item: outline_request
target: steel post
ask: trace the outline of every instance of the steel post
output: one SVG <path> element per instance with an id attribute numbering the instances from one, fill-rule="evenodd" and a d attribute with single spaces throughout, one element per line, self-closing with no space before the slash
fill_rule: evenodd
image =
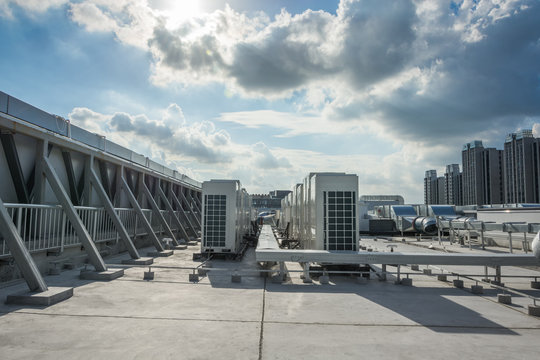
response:
<path id="1" fill-rule="evenodd" d="M 195 225 L 199 228 L 197 229 L 201 229 L 201 223 L 199 218 L 194 214 L 193 209 L 190 205 L 189 202 L 184 195 L 182 191 L 180 191 L 180 196 L 181 198 L 186 204 L 190 209 L 194 219 L 196 223 Z"/>
<path id="2" fill-rule="evenodd" d="M 89 259 L 95 270 L 99 272 L 108 270 L 94 242 L 84 225 L 61 183 L 57 175 L 48 158 L 42 158 L 43 171 L 49 183 L 75 231 L 84 248 L 88 255 Z"/>
<path id="3" fill-rule="evenodd" d="M 182 236 L 183 236 L 185 241 L 187 242 L 189 241 L 189 237 L 182 224 L 175 214 L 171 204 L 170 203 L 162 189 L 158 184 L 157 190 L 158 188 L 158 194 L 161 198 L 167 210 L 171 215 L 172 218 L 176 223 Z"/>
<path id="4" fill-rule="evenodd" d="M 49 290 L 35 263 L 31 255 L 25 245 L 23 240 L 20 236 L 1 198 L 0 200 L 0 231 L 2 234 L 17 265 L 21 271 L 24 278 L 31 292 L 32 291 L 43 292 Z"/>
<path id="5" fill-rule="evenodd" d="M 140 256 L 130 237 L 122 223 L 121 220 L 115 210 L 114 207 L 101 184 L 97 175 L 93 169 L 91 169 L 90 176 L 90 180 L 95 189 L 97 194 L 101 201 L 107 213 L 108 214 L 125 246 L 132 259 L 136 259 L 140 258 Z"/>
<path id="6" fill-rule="evenodd" d="M 191 221 L 185 212 L 179 200 L 173 191 L 171 191 L 171 194 L 173 201 L 179 209 L 179 210 L 183 217 L 186 221 L 189 226 L 190 230 L 193 234 L 196 239 L 198 236 L 198 234 L 193 225 Z"/>
<path id="7" fill-rule="evenodd" d="M 147 199 L 152 209 L 153 213 L 158 219 L 165 230 L 168 236 L 172 239 L 172 243 L 176 246 L 180 245 L 179 244 L 170 227 L 163 216 L 152 195 L 150 191 L 143 180 L 141 184 L 141 188 Z"/>
<path id="8" fill-rule="evenodd" d="M 153 230 L 150 224 L 144 215 L 140 206 L 137 201 L 135 196 L 128 185 L 123 173 L 121 175 L 121 186 L 125 193 L 132 207 L 137 214 L 139 219 L 142 221 L 143 225 L 151 239 L 154 246 L 156 250 L 160 252 L 164 250 L 162 245 Z"/>

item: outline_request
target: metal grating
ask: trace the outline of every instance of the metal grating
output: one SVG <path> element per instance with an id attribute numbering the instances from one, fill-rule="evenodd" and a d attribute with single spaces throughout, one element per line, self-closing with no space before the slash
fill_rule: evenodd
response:
<path id="1" fill-rule="evenodd" d="M 204 199 L 205 203 L 204 218 L 204 246 L 209 247 L 225 247 L 226 209 L 226 195 L 205 195 Z"/>
<path id="2" fill-rule="evenodd" d="M 356 229 L 356 209 L 355 205 L 356 191 L 329 191 L 323 192 L 324 202 L 324 246 L 325 250 L 357 250 Z"/>

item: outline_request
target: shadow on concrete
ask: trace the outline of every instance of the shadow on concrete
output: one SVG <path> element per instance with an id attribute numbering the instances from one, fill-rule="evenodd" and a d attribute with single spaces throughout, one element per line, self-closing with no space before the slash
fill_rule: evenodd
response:
<path id="1" fill-rule="evenodd" d="M 372 279 L 366 284 L 356 284 L 350 279 L 341 279 L 337 277 L 331 279 L 331 283 L 327 285 L 311 284 L 276 284 L 268 283 L 266 291 L 271 292 L 287 292 L 308 294 L 313 293 L 326 293 L 331 294 L 348 293 L 355 294 L 373 303 L 384 307 L 389 310 L 409 319 L 418 324 L 440 333 L 500 334 L 511 335 L 518 335 L 514 331 L 486 318 L 481 314 L 446 297 L 458 297 L 464 301 L 475 300 L 476 295 L 472 295 L 466 291 L 448 287 L 406 287 L 388 282 L 382 282 Z M 342 306 L 354 306 L 354 304 L 338 304 Z"/>

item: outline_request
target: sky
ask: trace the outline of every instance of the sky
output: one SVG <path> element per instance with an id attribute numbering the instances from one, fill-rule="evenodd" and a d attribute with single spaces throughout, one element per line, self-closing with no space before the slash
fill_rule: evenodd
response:
<path id="1" fill-rule="evenodd" d="M 522 129 L 531 129 L 540 137 L 540 1 L 494 0 L 489 1 L 357 0 L 188 0 L 0 0 L 0 36 L 2 40 L 0 90 L 140 153 L 201 181 L 218 178 L 239 179 L 249 193 L 264 193 L 276 189 L 290 189 L 310 172 L 327 171 L 354 173 L 359 176 L 359 194 L 400 194 L 409 203 L 423 203 L 423 173 L 434 168 L 442 175 L 446 164 L 461 163 L 461 147 L 468 142 L 481 139 L 485 146 L 502 148 L 506 134 Z"/>

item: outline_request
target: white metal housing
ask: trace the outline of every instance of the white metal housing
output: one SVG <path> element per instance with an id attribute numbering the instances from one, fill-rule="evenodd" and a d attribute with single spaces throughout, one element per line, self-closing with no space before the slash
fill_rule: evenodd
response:
<path id="1" fill-rule="evenodd" d="M 358 182 L 358 175 L 341 173 L 310 173 L 303 182 L 294 186 L 290 199 L 291 203 L 284 199 L 283 204 L 284 219 L 289 222 L 291 230 L 290 237 L 299 241 L 303 249 L 334 250 L 357 250 L 358 230 L 357 202 Z"/>
<path id="2" fill-rule="evenodd" d="M 244 235 L 250 233 L 251 209 L 251 198 L 238 180 L 212 180 L 203 182 L 202 187 L 202 210 L 203 214 L 201 248 L 201 252 L 228 253 L 239 253 Z"/>

